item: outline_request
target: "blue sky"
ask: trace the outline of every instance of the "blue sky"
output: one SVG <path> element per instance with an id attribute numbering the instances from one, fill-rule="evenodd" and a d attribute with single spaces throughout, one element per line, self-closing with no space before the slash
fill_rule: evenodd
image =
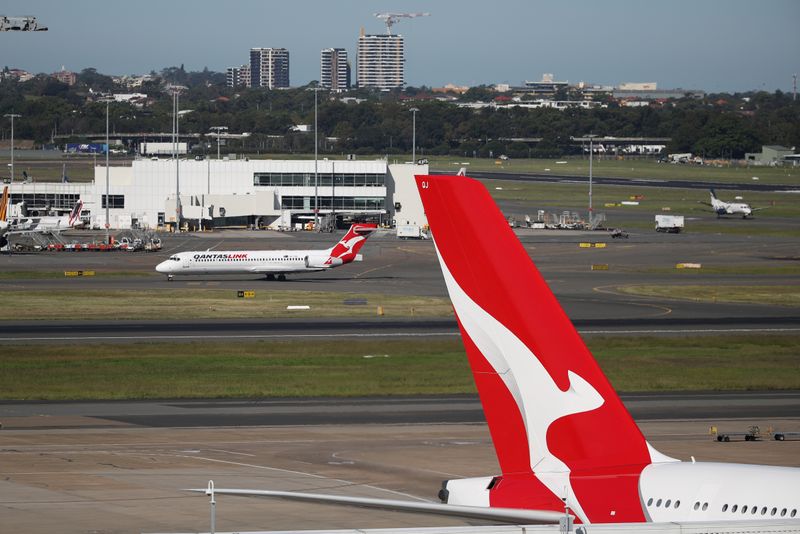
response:
<path id="1" fill-rule="evenodd" d="M 800 2 L 794 0 L 732 1 L 561 0 L 496 0 L 489 2 L 466 2 L 462 0 L 315 0 L 274 1 L 270 0 L 136 0 L 128 2 L 88 0 L 5 0 L 0 6 L 4 15 L 36 15 L 50 32 L 0 34 L 0 66 L 18 67 L 35 72 L 52 72 L 64 65 L 69 71 L 92 67 L 109 74 L 143 73 L 183 63 L 188 70 L 219 70 L 246 62 L 250 47 L 285 47 L 291 52 L 291 85 L 302 85 L 319 77 L 319 51 L 326 47 L 346 47 L 354 64 L 358 31 L 363 25 L 369 34 L 386 31 L 374 12 L 430 12 L 430 17 L 400 21 L 393 29 L 406 38 L 406 81 L 410 85 L 521 83 L 551 72 L 560 80 L 606 84 L 653 81 L 663 88 L 695 88 L 710 91 L 791 90 L 793 73 L 800 73 Z"/>

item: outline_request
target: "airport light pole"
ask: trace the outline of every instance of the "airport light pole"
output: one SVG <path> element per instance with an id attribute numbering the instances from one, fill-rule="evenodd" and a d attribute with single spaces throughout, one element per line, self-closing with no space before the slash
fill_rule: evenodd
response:
<path id="1" fill-rule="evenodd" d="M 412 111 L 412 163 L 416 165 L 416 114 L 420 109 L 413 107 L 408 111 Z"/>
<path id="2" fill-rule="evenodd" d="M 7 220 L 11 221 L 10 220 L 12 202 L 11 201 L 11 189 L 13 185 L 14 175 L 15 170 L 14 163 L 14 119 L 22 116 L 19 114 L 10 113 L 3 116 L 11 119 L 11 144 L 10 148 L 11 170 L 11 177 L 9 185 L 9 196 L 7 216 Z"/>
<path id="3" fill-rule="evenodd" d="M 10 113 L 3 116 L 11 119 L 11 146 L 10 150 L 11 166 L 11 180 L 13 183 L 14 175 L 14 119 L 22 116 L 19 114 Z"/>
<path id="4" fill-rule="evenodd" d="M 589 223 L 590 227 L 592 226 L 593 216 L 592 192 L 593 180 L 593 140 L 598 136 L 595 134 L 590 134 L 585 137 L 588 137 L 590 142 L 589 169 L 589 203 L 588 207 L 589 217 Z"/>
<path id="5" fill-rule="evenodd" d="M 106 145 L 105 149 L 106 153 L 105 183 L 106 188 L 105 195 L 105 243 L 109 245 L 109 234 L 110 224 L 109 207 L 110 203 L 109 178 L 109 154 L 110 150 L 109 139 L 109 112 L 110 100 L 106 98 Z"/>
<path id="6" fill-rule="evenodd" d="M 180 225 L 182 213 L 180 198 L 179 151 L 179 118 L 181 113 L 179 110 L 179 100 L 180 88 L 176 86 L 173 88 L 174 110 L 173 118 L 174 130 L 174 152 L 176 167 L 176 233 L 180 233 Z M 185 113 L 191 112 L 193 110 L 186 110 Z"/>
<path id="7" fill-rule="evenodd" d="M 223 130 L 225 131 L 229 130 L 227 126 L 215 126 L 210 128 L 210 129 L 215 131 L 216 132 L 217 140 L 217 160 L 220 160 L 220 139 L 221 133 Z"/>
<path id="8" fill-rule="evenodd" d="M 314 214 L 314 229 L 319 230 L 319 220 L 318 178 L 318 91 L 321 89 L 318 85 L 313 88 L 314 92 L 314 159 L 315 163 L 314 167 L 315 173 L 315 182 L 314 189 L 315 193 Z"/>

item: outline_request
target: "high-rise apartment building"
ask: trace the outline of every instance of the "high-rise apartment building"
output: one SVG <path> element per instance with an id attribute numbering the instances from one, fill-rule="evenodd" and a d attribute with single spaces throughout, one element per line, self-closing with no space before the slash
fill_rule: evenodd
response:
<path id="1" fill-rule="evenodd" d="M 254 48 L 250 50 L 250 87 L 285 88 L 289 88 L 289 53 L 287 49 L 283 48 Z"/>
<path id="2" fill-rule="evenodd" d="M 365 35 L 363 27 L 359 35 L 357 55 L 357 83 L 359 87 L 371 87 L 386 90 L 404 87 L 404 40 L 402 36 L 389 34 L 373 35 Z"/>
<path id="3" fill-rule="evenodd" d="M 320 86 L 338 92 L 347 90 L 350 86 L 350 67 L 347 56 L 347 51 L 342 48 L 330 48 L 321 50 L 321 63 Z"/>
<path id="4" fill-rule="evenodd" d="M 250 80 L 250 64 L 246 64 L 238 67 L 230 67 L 227 69 L 226 82 L 227 86 L 232 88 L 239 87 L 248 87 L 251 85 Z"/>

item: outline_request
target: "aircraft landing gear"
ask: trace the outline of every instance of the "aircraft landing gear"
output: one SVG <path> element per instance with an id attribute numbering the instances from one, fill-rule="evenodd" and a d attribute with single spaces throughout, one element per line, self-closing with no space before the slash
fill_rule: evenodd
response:
<path id="1" fill-rule="evenodd" d="M 277 276 L 277 280 L 281 282 L 286 280 L 286 276 L 284 274 L 280 274 Z"/>
<path id="2" fill-rule="evenodd" d="M 170 274 L 168 275 L 167 276 L 167 280 L 168 282 L 172 282 L 174 277 L 172 277 L 174 276 Z"/>
<path id="3" fill-rule="evenodd" d="M 273 274 L 267 274 L 266 276 L 266 280 L 269 281 L 274 281 L 275 279 L 275 275 Z"/>

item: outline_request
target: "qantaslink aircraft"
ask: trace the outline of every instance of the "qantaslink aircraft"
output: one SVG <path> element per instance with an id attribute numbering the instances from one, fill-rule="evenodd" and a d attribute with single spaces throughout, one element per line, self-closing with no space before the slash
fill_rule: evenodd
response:
<path id="1" fill-rule="evenodd" d="M 284 280 L 287 274 L 322 271 L 337 267 L 360 259 L 359 251 L 367 239 L 377 228 L 377 224 L 354 223 L 344 237 L 333 247 L 323 250 L 287 250 L 191 251 L 174 254 L 156 266 L 156 271 L 163 274 L 171 281 L 175 275 L 264 274 L 268 280 Z"/>

